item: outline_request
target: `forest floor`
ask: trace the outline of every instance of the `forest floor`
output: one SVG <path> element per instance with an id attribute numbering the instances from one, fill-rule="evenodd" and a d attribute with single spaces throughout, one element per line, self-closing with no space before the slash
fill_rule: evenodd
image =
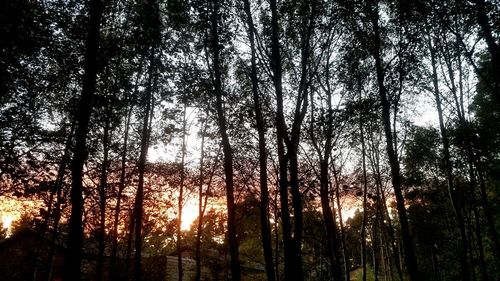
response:
<path id="1" fill-rule="evenodd" d="M 350 272 L 350 280 L 353 281 L 362 281 L 363 273 L 363 271 L 361 267 Z M 372 281 L 375 280 L 373 272 L 371 268 L 369 267 L 367 267 L 367 276 L 366 280 L 368 281 Z"/>

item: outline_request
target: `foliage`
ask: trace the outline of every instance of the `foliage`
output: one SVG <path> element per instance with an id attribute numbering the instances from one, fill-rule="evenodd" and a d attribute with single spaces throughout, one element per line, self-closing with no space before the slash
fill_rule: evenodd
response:
<path id="1" fill-rule="evenodd" d="M 109 257 L 115 261 L 132 260 L 134 242 L 143 240 L 143 256 L 156 257 L 176 254 L 179 190 L 183 185 L 185 207 L 190 206 L 196 218 L 188 231 L 180 230 L 183 254 L 194 258 L 198 224 L 201 219 L 201 264 L 209 268 L 214 279 L 229 278 L 229 230 L 235 226 L 242 266 L 260 273 L 265 266 L 261 214 L 269 218 L 273 265 L 281 281 L 291 261 L 307 281 L 340 279 L 332 270 L 341 263 L 342 279 L 351 271 L 351 280 L 362 279 L 362 229 L 366 230 L 365 238 L 369 281 L 410 276 L 408 261 L 400 261 L 414 248 L 421 280 L 497 280 L 500 264 L 498 233 L 500 229 L 500 151 L 499 68 L 497 63 L 500 33 L 498 1 L 401 1 L 372 0 L 248 1 L 254 28 L 249 28 L 243 2 L 222 0 L 145 0 L 123 1 L 102 1 L 103 20 L 100 27 L 95 81 L 89 123 L 85 137 L 82 222 L 86 253 Z M 12 233 L 31 227 L 42 233 L 52 247 L 66 244 L 71 206 L 71 162 L 82 148 L 76 145 L 80 101 L 85 74 L 90 1 L 9 0 L 0 2 L 0 195 L 34 204 L 8 231 Z M 235 225 L 228 224 L 226 182 L 231 167 L 234 180 Z M 259 157 L 264 157 L 270 206 L 262 208 Z M 206 204 L 202 218 L 192 205 Z M 227 140 L 217 125 L 225 119 Z M 49 267 L 50 262 L 36 261 L 35 266 Z M 263 125 L 257 126 L 255 117 L 260 113 Z M 254 36 L 255 49 L 250 49 L 250 34 Z M 6 238 L 7 230 L 0 229 L 0 240 Z M 219 54 L 219 65 L 214 65 L 214 54 Z M 365 196 L 368 200 L 364 210 L 361 204 Z M 222 160 L 230 153 L 232 162 Z M 138 192 L 144 198 L 134 201 Z M 139 224 L 142 232 L 134 236 Z"/>

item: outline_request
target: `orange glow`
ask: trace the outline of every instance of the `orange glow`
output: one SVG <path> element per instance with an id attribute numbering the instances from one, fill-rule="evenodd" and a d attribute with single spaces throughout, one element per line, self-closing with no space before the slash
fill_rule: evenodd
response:
<path id="1" fill-rule="evenodd" d="M 188 200 L 183 207 L 182 211 L 182 215 L 181 230 L 182 230 L 186 231 L 190 229 L 191 224 L 197 219 L 198 215 L 198 204 L 192 201 L 197 201 L 195 200 Z"/>
<path id="2" fill-rule="evenodd" d="M 20 220 L 23 215 L 34 216 L 37 214 L 38 208 L 42 206 L 41 202 L 30 199 L 18 199 L 10 197 L 4 196 L 0 196 L 0 216 L 1 228 L 8 228 L 7 234 L 10 235 L 12 230 L 11 229 L 13 222 Z"/>
<path id="3" fill-rule="evenodd" d="M 14 216 L 10 214 L 2 214 L 1 218 L 2 224 L 2 228 L 9 228 L 14 220 Z"/>
<path id="4" fill-rule="evenodd" d="M 356 212 L 357 211 L 362 209 L 362 202 L 358 197 L 351 195 L 345 195 L 340 198 L 340 199 L 342 218 L 343 223 L 345 223 L 349 218 L 353 218 Z M 335 208 L 338 210 L 337 202 L 335 202 Z"/>

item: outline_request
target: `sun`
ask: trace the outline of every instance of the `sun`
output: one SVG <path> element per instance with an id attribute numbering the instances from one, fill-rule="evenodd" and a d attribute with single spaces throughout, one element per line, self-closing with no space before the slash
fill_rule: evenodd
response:
<path id="1" fill-rule="evenodd" d="M 2 224 L 2 228 L 7 229 L 5 228 L 10 228 L 10 225 L 11 227 L 13 220 L 14 222 L 14 217 L 12 215 L 6 214 L 7 215 L 2 215 L 1 218 Z"/>
<path id="2" fill-rule="evenodd" d="M 181 230 L 186 231 L 190 229 L 192 223 L 197 219 L 198 215 L 198 204 L 194 203 L 195 202 L 188 201 L 183 207 L 182 211 L 182 215 Z"/>

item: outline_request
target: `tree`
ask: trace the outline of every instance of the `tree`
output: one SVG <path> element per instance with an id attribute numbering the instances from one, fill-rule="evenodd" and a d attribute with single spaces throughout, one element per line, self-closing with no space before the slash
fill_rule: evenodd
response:
<path id="1" fill-rule="evenodd" d="M 443 159 L 445 163 L 446 176 L 448 185 L 448 193 L 454 210 L 460 234 L 461 241 L 460 260 L 461 279 L 465 281 L 470 279 L 468 262 L 467 259 L 467 239 L 465 226 L 461 208 L 460 207 L 454 185 L 453 174 L 453 165 L 451 161 L 450 150 L 450 143 L 447 130 L 443 116 L 443 112 L 441 98 L 441 94 L 439 89 L 438 76 L 436 62 L 436 51 L 433 46 L 431 37 L 429 35 L 429 51 L 431 56 L 432 76 L 433 90 L 439 121 L 439 125 L 441 136 L 441 140 L 443 148 Z"/>
<path id="2" fill-rule="evenodd" d="M 29 226 L 46 238 L 37 244 L 23 275 L 33 280 L 59 278 L 59 246 L 67 239 L 65 280 L 107 279 L 106 256 L 110 251 L 109 280 L 148 279 L 161 269 L 163 255 L 177 255 L 179 279 L 187 279 L 190 274 L 181 256 L 195 251 L 197 281 L 203 279 L 207 268 L 214 279 L 244 279 L 243 268 L 262 266 L 260 277 L 270 280 L 352 280 L 351 267 L 362 280 L 491 280 L 500 268 L 498 233 L 500 150 L 498 123 L 498 0 L 460 1 L 367 1 L 276 1 L 162 1 L 152 0 L 118 1 L 17 1 L 0 3 L 0 211 L 29 212 Z M 198 217 L 189 232 L 180 227 L 186 222 L 194 201 L 198 201 Z M 0 253 L 10 243 L 8 238 L 0 244 Z M 431 114 L 436 119 L 423 126 Z M 196 199 L 189 192 L 196 186 Z M 188 134 L 197 130 L 198 138 Z"/>
<path id="3" fill-rule="evenodd" d="M 332 155 L 332 151 L 335 146 L 338 139 L 336 135 L 341 134 L 342 123 L 342 119 L 339 108 L 343 98 L 342 96 L 339 97 L 340 101 L 334 109 L 333 99 L 335 90 L 330 81 L 331 62 L 330 61 L 331 54 L 327 54 L 327 58 L 324 66 L 325 72 L 325 78 L 318 77 L 320 87 L 324 93 L 317 93 L 320 91 L 311 89 L 310 108 L 311 118 L 308 131 L 311 142 L 315 152 L 319 160 L 320 171 L 318 176 L 320 184 L 320 198 L 326 233 L 327 254 L 330 261 L 330 272 L 332 280 L 342 280 L 342 276 L 339 234 L 334 213 L 332 211 L 334 203 L 330 203 L 330 192 L 331 181 L 329 175 Z M 318 95 L 319 103 L 325 103 L 324 108 L 316 108 L 314 94 Z M 323 102 L 321 94 L 326 95 Z M 322 131 L 322 135 L 315 132 Z M 316 116 L 317 110 L 321 113 Z M 331 39 L 328 36 L 327 42 Z M 339 205 L 339 215 L 341 211 Z"/>
<path id="4" fill-rule="evenodd" d="M 81 261 L 83 237 L 82 217 L 83 209 L 82 187 L 83 173 L 83 167 L 86 157 L 86 140 L 88 132 L 89 122 L 92 109 L 92 101 L 96 85 L 97 67 L 97 54 L 99 46 L 100 27 L 103 7 L 100 0 L 91 0 L 89 3 L 89 27 L 86 45 L 84 74 L 82 85 L 82 91 L 78 107 L 78 113 L 77 126 L 75 132 L 75 147 L 71 164 L 72 183 L 71 192 L 71 206 L 70 232 L 68 237 L 67 250 L 65 261 L 65 265 L 64 280 L 80 280 L 81 276 Z"/>
<path id="5" fill-rule="evenodd" d="M 297 66 L 299 75 L 295 100 L 293 104 L 291 125 L 286 123 L 284 102 L 285 94 L 283 90 L 283 61 L 280 29 L 278 8 L 276 0 L 270 0 L 271 17 L 270 26 L 271 32 L 270 36 L 271 42 L 270 66 L 275 94 L 276 104 L 275 114 L 276 118 L 276 135 L 279 173 L 278 177 L 279 183 L 281 210 L 281 219 L 283 226 L 283 237 L 285 261 L 285 280 L 303 280 L 302 259 L 301 249 L 303 225 L 302 196 L 300 189 L 299 176 L 299 162 L 298 153 L 301 134 L 301 128 L 308 106 L 310 78 L 314 76 L 314 70 L 311 69 L 312 41 L 319 2 L 303 2 L 298 5 L 283 6 L 283 12 L 292 16 L 295 12 L 301 16 L 295 21 L 291 21 L 290 24 L 296 24 L 297 29 L 292 29 L 292 38 L 298 38 L 298 52 L 300 57 L 300 61 Z M 290 190 L 294 220 L 293 228 L 288 207 L 288 190 Z M 295 67 L 291 62 L 290 67 Z"/>
<path id="6" fill-rule="evenodd" d="M 259 157 L 260 196 L 260 217 L 262 244 L 264 255 L 265 265 L 268 281 L 272 281 L 276 280 L 276 275 L 274 270 L 271 238 L 271 233 L 269 219 L 269 193 L 268 186 L 267 163 L 267 152 L 265 134 L 265 127 L 263 117 L 261 99 L 259 95 L 259 91 L 256 55 L 255 36 L 255 29 L 249 0 L 243 0 L 245 14 L 246 16 L 247 32 L 250 44 L 251 60 L 251 67 L 250 76 L 252 88 L 252 95 L 254 103 L 255 120 L 258 133 Z"/>
<path id="7" fill-rule="evenodd" d="M 405 263 L 411 280 L 419 280 L 419 275 L 416 257 L 413 248 L 412 238 L 410 232 L 405 206 L 401 183 L 400 167 L 395 140 L 396 140 L 393 130 L 391 118 L 391 110 L 392 106 L 388 96 L 388 91 L 386 85 L 386 79 L 387 71 L 384 60 L 383 52 L 384 52 L 382 43 L 384 34 L 380 25 L 380 1 L 372 1 L 361 9 L 367 14 L 367 22 L 370 26 L 371 30 L 366 33 L 360 32 L 369 36 L 371 41 L 367 48 L 374 61 L 379 98 L 381 110 L 381 123 L 383 126 L 386 144 L 387 155 L 391 170 L 391 179 L 397 206 L 398 215 L 400 224 L 403 243 Z M 363 42 L 363 38 L 359 41 Z"/>
<path id="8" fill-rule="evenodd" d="M 494 33 L 490 24 L 490 20 L 488 16 L 488 6 L 492 4 L 487 2 L 483 0 L 476 0 L 472 2 L 474 2 L 476 11 L 476 16 L 477 22 L 481 30 L 482 36 L 486 42 L 488 50 L 490 54 L 491 58 L 492 71 L 491 80 L 493 85 L 493 89 L 492 93 L 495 98 L 496 102 L 500 104 L 500 45 L 497 43 L 493 33 Z"/>
<path id="9" fill-rule="evenodd" d="M 219 8 L 220 4 L 218 0 L 213 0 L 211 3 L 210 27 L 211 37 L 211 44 L 213 77 L 215 100 L 215 104 L 217 115 L 217 120 L 222 147 L 224 160 L 223 162 L 226 188 L 227 218 L 228 236 L 230 253 L 231 275 L 232 280 L 239 281 L 241 277 L 239 255 L 239 244 L 236 231 L 235 205 L 234 192 L 233 169 L 233 152 L 227 131 L 226 118 L 224 115 L 223 100 L 222 75 L 221 68 L 220 53 L 219 30 L 219 17 L 220 19 Z"/>

